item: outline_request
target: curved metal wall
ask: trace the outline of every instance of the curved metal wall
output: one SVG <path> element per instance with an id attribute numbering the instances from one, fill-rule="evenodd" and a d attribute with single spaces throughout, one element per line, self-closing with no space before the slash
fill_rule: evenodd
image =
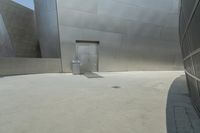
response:
<path id="1" fill-rule="evenodd" d="M 64 72 L 71 72 L 70 63 L 75 53 L 75 40 L 87 40 L 100 41 L 99 52 L 99 71 L 121 71 L 144 70 L 182 70 L 181 50 L 180 49 L 178 33 L 178 23 L 179 9 L 178 11 L 179 0 L 83 0 L 57 0 L 58 16 L 60 35 L 62 62 Z"/>
<path id="2" fill-rule="evenodd" d="M 187 77 L 188 85 L 192 99 L 192 100 L 194 104 L 200 112 L 200 36 L 199 38 L 200 32 L 200 5 L 199 0 L 182 0 L 181 4 L 180 15 L 180 22 L 179 20 L 180 30 L 179 32 L 180 36 L 180 40 L 182 49 L 182 53 L 184 62 L 185 69 Z"/>
<path id="3" fill-rule="evenodd" d="M 59 37 L 58 24 L 57 17 L 56 0 L 34 0 L 35 6 L 35 12 L 37 28 L 38 37 L 40 45 L 41 52 L 42 58 L 60 58 L 60 54 Z"/>

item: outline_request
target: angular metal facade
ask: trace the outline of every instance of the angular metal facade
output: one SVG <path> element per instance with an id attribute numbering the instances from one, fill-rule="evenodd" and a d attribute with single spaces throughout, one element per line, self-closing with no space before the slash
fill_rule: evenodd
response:
<path id="1" fill-rule="evenodd" d="M 184 62 L 185 69 L 187 77 L 188 85 L 192 99 L 193 102 L 196 107 L 200 110 L 200 35 L 200 5 L 199 0 L 182 0 L 181 4 L 180 17 L 180 29 L 179 33 L 180 35 L 180 40 L 182 49 L 182 53 Z"/>
<path id="2" fill-rule="evenodd" d="M 10 37 L 6 28 L 2 17 L 0 13 L 0 57 L 13 57 L 15 56 L 15 52 L 13 46 L 11 42 Z"/>
<path id="3" fill-rule="evenodd" d="M 179 43 L 178 30 L 178 21 L 179 9 L 178 11 L 179 0 L 57 0 L 58 18 L 61 50 L 62 64 L 64 72 L 71 72 L 70 64 L 75 55 L 75 44 L 76 40 L 83 40 L 100 41 L 99 48 L 99 71 L 122 71 L 145 70 L 182 70 L 181 52 Z"/>
<path id="4" fill-rule="evenodd" d="M 37 27 L 38 35 L 38 39 L 40 43 L 41 52 L 42 58 L 60 58 L 60 54 L 59 35 L 57 18 L 57 11 L 56 0 L 36 0 L 34 1 L 35 5 L 35 12 Z"/>
<path id="5" fill-rule="evenodd" d="M 1 14 L 6 22 L 9 33 L 16 33 L 12 30 L 12 27 L 19 29 L 19 30 L 16 30 L 17 34 L 11 34 L 11 41 L 13 41 L 16 51 L 18 57 L 21 57 L 21 52 L 23 55 L 31 53 L 35 51 L 40 51 L 35 48 L 38 46 L 37 39 L 39 40 L 40 43 L 41 53 L 43 58 L 56 58 L 61 61 L 55 61 L 61 64 L 58 64 L 57 69 L 60 73 L 60 68 L 62 66 L 62 72 L 71 72 L 71 62 L 74 58 L 76 52 L 76 40 L 97 41 L 101 43 L 98 45 L 98 66 L 99 71 L 184 70 L 182 69 L 181 50 L 180 50 L 179 37 L 178 37 L 178 17 L 179 17 L 179 10 L 178 10 L 179 0 L 35 0 L 35 11 L 36 22 L 37 22 L 38 38 L 33 38 L 28 35 L 33 35 L 34 33 L 32 32 L 35 29 L 32 27 L 32 23 L 29 26 L 24 26 L 24 23 L 20 23 L 20 21 L 13 24 L 13 17 L 15 20 L 20 20 L 17 17 L 29 15 L 31 16 L 31 19 L 25 18 L 27 21 L 23 21 L 22 22 L 30 22 L 28 20 L 34 23 L 33 12 L 28 12 L 25 13 L 21 12 L 21 14 L 12 14 L 13 16 L 10 17 L 3 17 L 7 15 L 7 9 L 13 12 L 14 6 L 6 8 L 0 3 L 0 8 L 3 13 Z M 25 42 L 25 39 L 33 39 L 34 42 L 33 46 L 26 45 L 29 44 L 29 41 Z M 27 69 L 28 72 L 32 67 L 34 68 L 34 73 L 36 68 L 39 72 L 42 69 L 34 67 L 35 65 L 30 65 L 30 69 Z M 12 2 L 7 0 L 0 0 L 0 2 L 9 6 L 8 2 Z M 6 65 L 1 68 L 7 68 L 5 66 L 10 66 L 10 64 L 6 62 Z M 27 36 L 23 35 L 24 31 L 27 31 Z M 37 60 L 35 64 L 42 64 Z M 22 41 L 25 42 L 25 45 L 22 45 L 23 43 L 18 43 Z M 30 26 L 34 29 L 30 30 L 28 27 Z M 15 24 L 19 24 L 16 27 L 14 27 Z M 26 38 L 20 38 L 20 37 L 26 37 Z M 30 47 L 31 52 L 28 48 Z M 25 57 L 30 57 L 30 55 Z M 18 34 L 21 32 L 22 34 Z M 22 60 L 26 62 L 26 60 Z M 34 47 L 34 49 L 31 48 Z"/>
<path id="6" fill-rule="evenodd" d="M 8 33 L 12 44 L 16 54 L 15 53 L 16 57 L 22 57 L 35 58 L 40 57 L 39 44 L 38 46 L 37 39 L 35 33 L 34 13 L 33 10 L 32 10 L 21 5 L 11 0 L 0 0 L 0 13 L 2 16 L 5 26 L 6 29 Z"/>

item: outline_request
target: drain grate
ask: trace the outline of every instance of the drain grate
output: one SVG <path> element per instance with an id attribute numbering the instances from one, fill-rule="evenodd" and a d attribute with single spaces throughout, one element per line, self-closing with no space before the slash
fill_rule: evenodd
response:
<path id="1" fill-rule="evenodd" d="M 86 72 L 88 73 L 84 73 L 84 77 L 85 76 L 88 78 L 103 78 L 103 77 L 95 73 L 91 72 Z"/>
<path id="2" fill-rule="evenodd" d="M 112 88 L 117 89 L 122 88 L 119 86 L 112 86 Z"/>

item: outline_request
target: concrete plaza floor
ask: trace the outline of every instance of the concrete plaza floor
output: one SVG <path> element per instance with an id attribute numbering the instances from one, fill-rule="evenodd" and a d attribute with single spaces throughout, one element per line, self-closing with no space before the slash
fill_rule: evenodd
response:
<path id="1" fill-rule="evenodd" d="M 184 73 L 182 72 L 173 72 L 169 71 L 163 72 L 151 72 L 139 72 L 97 73 L 103 78 L 88 78 L 84 76 L 74 76 L 70 74 L 45 74 L 3 77 L 0 78 L 0 133 L 200 133 L 200 120 L 191 104 L 187 89 Z"/>

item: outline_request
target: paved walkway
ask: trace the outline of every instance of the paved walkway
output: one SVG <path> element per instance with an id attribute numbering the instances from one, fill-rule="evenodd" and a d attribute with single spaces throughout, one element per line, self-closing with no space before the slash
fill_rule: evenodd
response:
<path id="1" fill-rule="evenodd" d="M 70 74 L 45 74 L 20 76 L 6 77 L 0 78 L 0 133 L 200 133 L 200 121 L 196 113 L 191 104 L 188 94 L 184 76 L 184 72 L 126 72 L 122 73 L 98 73 L 102 78 L 88 78 L 85 76 L 74 76 Z"/>
<path id="2" fill-rule="evenodd" d="M 166 114 L 167 112 L 167 121 L 168 133 L 200 133 L 200 120 L 195 110 L 192 105 L 188 92 L 187 85 L 186 86 L 185 76 L 180 76 L 182 77 L 179 77 L 175 80 L 174 81 L 171 86 L 168 94 L 167 109 Z"/>

